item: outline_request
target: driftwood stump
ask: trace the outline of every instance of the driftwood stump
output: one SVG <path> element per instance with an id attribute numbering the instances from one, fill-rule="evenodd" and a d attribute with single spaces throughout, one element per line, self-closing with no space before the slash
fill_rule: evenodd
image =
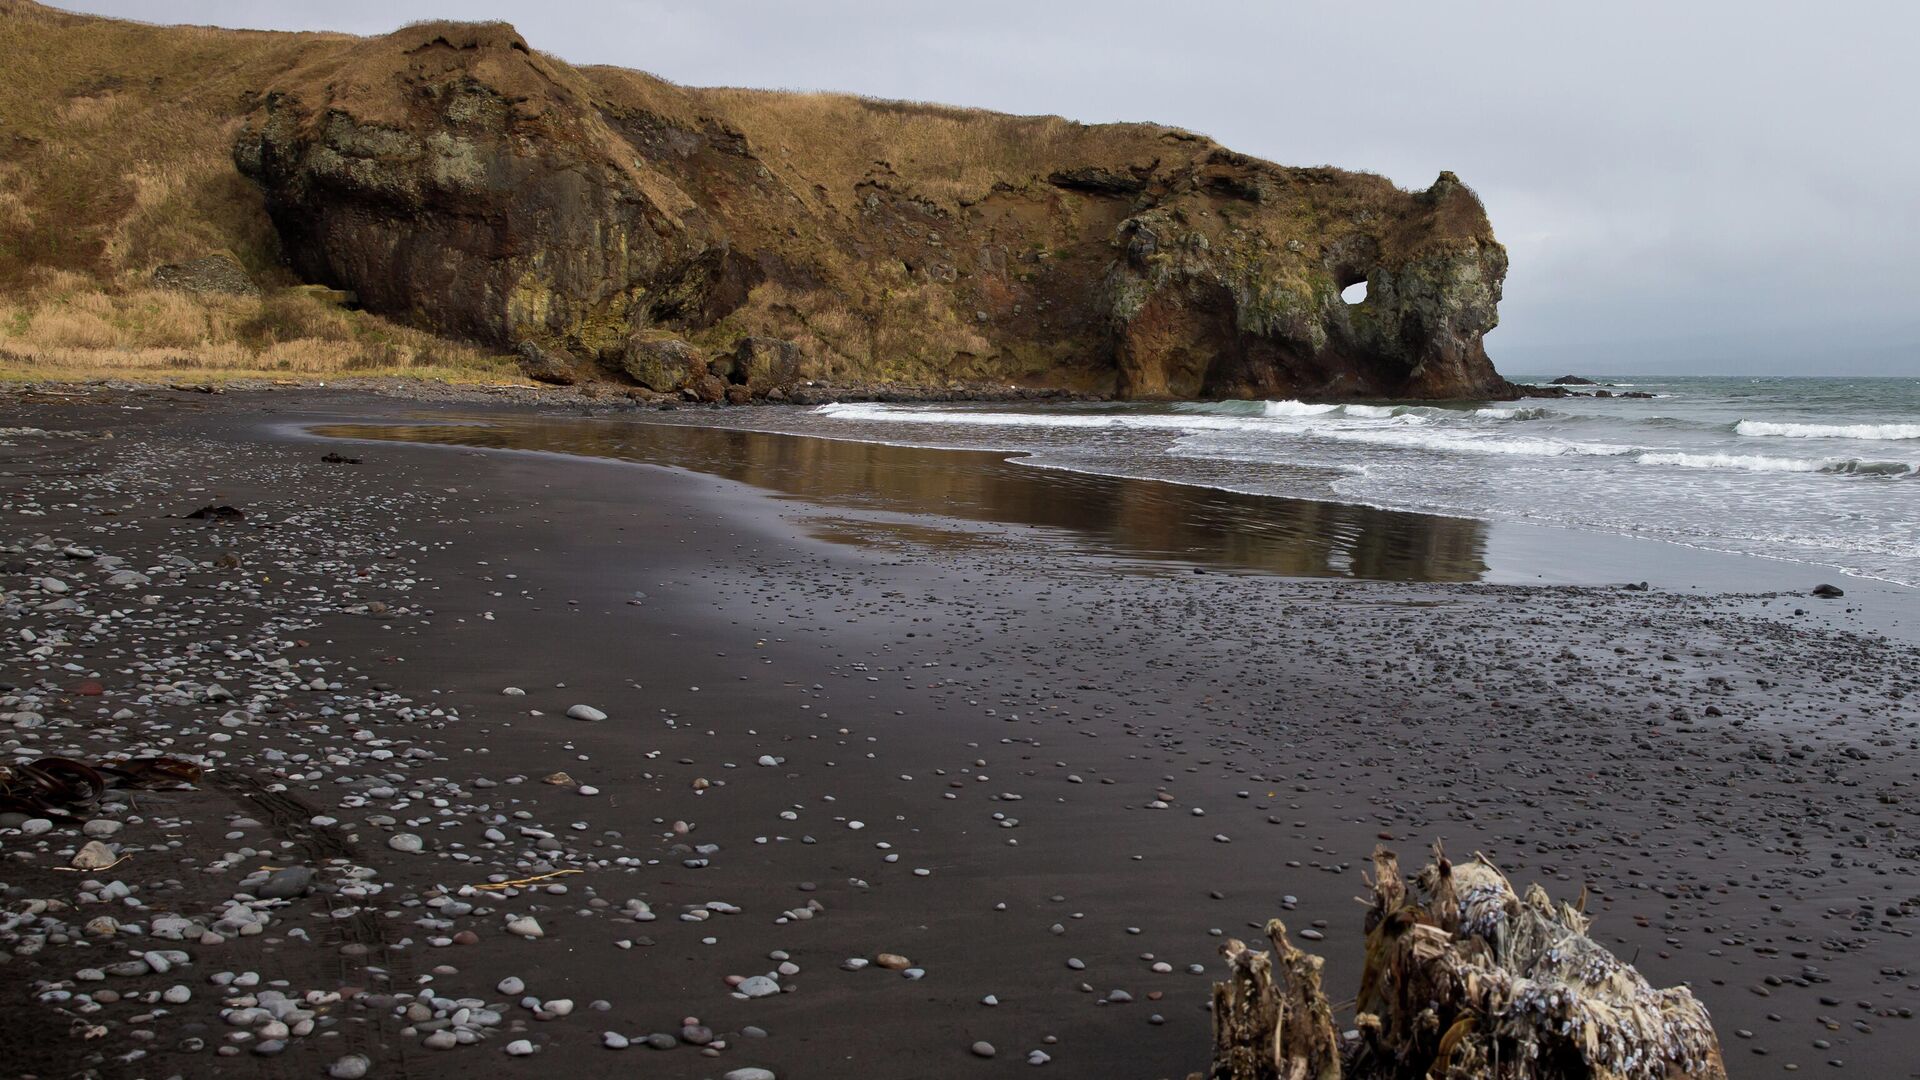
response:
<path id="1" fill-rule="evenodd" d="M 1293 946 L 1278 919 L 1266 926 L 1272 951 L 1257 951 L 1234 939 L 1225 944 L 1230 977 L 1214 987 L 1214 1060 L 1209 1080 L 1726 1080 L 1719 1044 L 1705 1007 L 1685 988 L 1659 989 L 1586 935 L 1590 920 L 1573 904 L 1554 905 L 1538 885 L 1521 895 L 1484 856 L 1455 867 L 1436 846 L 1433 862 L 1408 882 L 1392 852 L 1377 849 L 1365 923 L 1366 950 L 1353 1030 L 1341 1038 L 1321 985 L 1322 960 Z"/>

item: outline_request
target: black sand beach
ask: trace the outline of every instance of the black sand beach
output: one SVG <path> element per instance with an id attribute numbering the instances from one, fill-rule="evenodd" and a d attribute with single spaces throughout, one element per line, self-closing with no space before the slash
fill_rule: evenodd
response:
<path id="1" fill-rule="evenodd" d="M 985 456 L 679 428 L 617 437 L 683 468 L 485 447 L 586 451 L 580 426 L 512 410 L 309 391 L 210 395 L 101 389 L 1 396 L 0 747 L 8 757 L 217 754 L 194 791 L 109 792 L 119 866 L 68 874 L 81 830 L 0 828 L 1 1059 L 20 1076 L 314 1076 L 366 1059 L 365 1076 L 540 1075 L 967 1077 L 1043 1067 L 1071 1077 L 1176 1077 L 1205 1068 L 1218 946 L 1280 913 L 1325 956 L 1335 998 L 1352 998 L 1358 973 L 1360 871 L 1377 843 L 1415 864 L 1436 839 L 1569 899 L 1587 889 L 1597 937 L 1661 985 L 1689 983 L 1712 1010 L 1733 1076 L 1919 1077 L 1920 707 L 1913 595 L 1865 587 L 1831 602 L 1802 595 L 1820 579 L 1793 566 L 1688 554 L 1685 571 L 1626 573 L 1625 541 L 1531 539 L 1471 523 L 1312 504 L 1310 511 L 1128 482 L 1052 477 Z M 474 419 L 501 421 L 458 447 L 367 440 L 362 425 Z M 231 523 L 180 517 L 208 505 L 241 509 Z M 517 889 L 471 887 L 576 869 Z"/>

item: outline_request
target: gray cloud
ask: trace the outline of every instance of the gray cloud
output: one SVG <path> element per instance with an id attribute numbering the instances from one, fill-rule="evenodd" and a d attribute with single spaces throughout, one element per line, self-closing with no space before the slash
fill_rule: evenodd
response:
<path id="1" fill-rule="evenodd" d="M 474 1 L 66 0 L 68 8 L 156 21 L 379 33 L 421 18 L 507 19 L 537 47 L 574 62 L 633 66 L 685 84 L 836 90 L 1096 120 L 1152 120 L 1202 131 L 1237 149 L 1282 162 L 1369 169 L 1416 188 L 1450 168 L 1478 190 L 1513 258 L 1501 328 L 1488 339 L 1498 364 L 1513 372 L 1574 363 L 1612 371 L 1869 371 L 1920 375 L 1920 77 L 1906 55 L 1920 35 L 1920 7 L 1893 0 L 1816 4 L 1745 0 L 1575 5 L 1519 1 L 1317 3 L 1099 0 L 975 0 L 971 3 L 745 0 Z"/>

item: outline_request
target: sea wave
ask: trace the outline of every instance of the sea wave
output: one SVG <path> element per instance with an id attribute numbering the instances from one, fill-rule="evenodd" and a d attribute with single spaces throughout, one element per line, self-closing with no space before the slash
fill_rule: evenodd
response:
<path id="1" fill-rule="evenodd" d="M 1750 437 L 1822 438 L 1880 441 L 1896 441 L 1920 439 L 1920 423 L 1854 424 L 1824 424 L 1790 423 L 1742 420 L 1733 427 L 1736 434 Z"/>
<path id="2" fill-rule="evenodd" d="M 832 404 L 816 408 L 816 414 L 844 420 L 995 427 L 1169 431 L 1187 435 L 1215 433 L 1305 437 L 1336 442 L 1428 451 L 1530 457 L 1607 457 L 1634 454 L 1640 447 L 1497 434 L 1482 427 L 1440 425 L 1406 407 L 1331 405 L 1267 401 L 1263 416 L 1184 410 L 1170 414 L 1121 414 L 1010 412 L 932 409 L 861 403 Z M 1459 410 L 1434 410 L 1457 418 L 1471 416 Z"/>
<path id="3" fill-rule="evenodd" d="M 1470 415 L 1480 419 L 1523 421 L 1546 419 L 1557 415 L 1545 408 L 1490 408 L 1475 409 Z"/>
<path id="4" fill-rule="evenodd" d="M 1648 452 L 1639 455 L 1638 462 L 1644 465 L 1660 465 L 1699 469 L 1721 469 L 1751 472 L 1822 473 L 1844 475 L 1899 476 L 1913 472 L 1914 466 L 1905 462 L 1826 458 L 1820 459 L 1714 453 Z"/>
<path id="5" fill-rule="evenodd" d="M 1322 403 L 1308 403 L 1295 400 L 1269 400 L 1261 403 L 1261 414 L 1270 417 L 1295 417 L 1331 414 L 1348 408 L 1362 408 L 1358 406 L 1346 406 Z"/>

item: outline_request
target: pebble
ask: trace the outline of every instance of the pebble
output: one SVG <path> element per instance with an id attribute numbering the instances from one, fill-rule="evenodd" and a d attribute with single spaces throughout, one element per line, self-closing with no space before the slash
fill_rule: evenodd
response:
<path id="1" fill-rule="evenodd" d="M 366 1055 L 354 1053 L 345 1055 L 332 1062 L 328 1068 L 328 1076 L 334 1080 L 361 1080 L 369 1074 L 371 1063 Z"/>
<path id="2" fill-rule="evenodd" d="M 504 1051 L 511 1056 L 527 1056 L 535 1053 L 535 1047 L 529 1040 L 521 1039 L 507 1043 Z"/>
<path id="3" fill-rule="evenodd" d="M 982 1058 L 991 1058 L 995 1056 L 997 1050 L 990 1042 L 982 1041 L 975 1041 L 970 1049 L 975 1056 Z"/>
<path id="4" fill-rule="evenodd" d="M 254 895 L 262 899 L 292 899 L 305 895 L 310 888 L 314 873 L 311 868 L 304 866 L 291 866 L 274 871 L 265 882 L 255 888 Z"/>
<path id="5" fill-rule="evenodd" d="M 759 998 L 781 993 L 779 984 L 773 979 L 764 975 L 756 975 L 743 980 L 736 988 L 737 992 L 749 998 Z"/>
<path id="6" fill-rule="evenodd" d="M 89 841 L 80 848 L 69 864 L 74 868 L 81 870 L 95 870 L 113 865 L 118 857 L 115 851 L 98 839 Z"/>
<path id="7" fill-rule="evenodd" d="M 570 718 L 585 721 L 599 721 L 607 719 L 607 714 L 598 708 L 583 704 L 577 704 L 570 707 L 565 714 Z"/>

